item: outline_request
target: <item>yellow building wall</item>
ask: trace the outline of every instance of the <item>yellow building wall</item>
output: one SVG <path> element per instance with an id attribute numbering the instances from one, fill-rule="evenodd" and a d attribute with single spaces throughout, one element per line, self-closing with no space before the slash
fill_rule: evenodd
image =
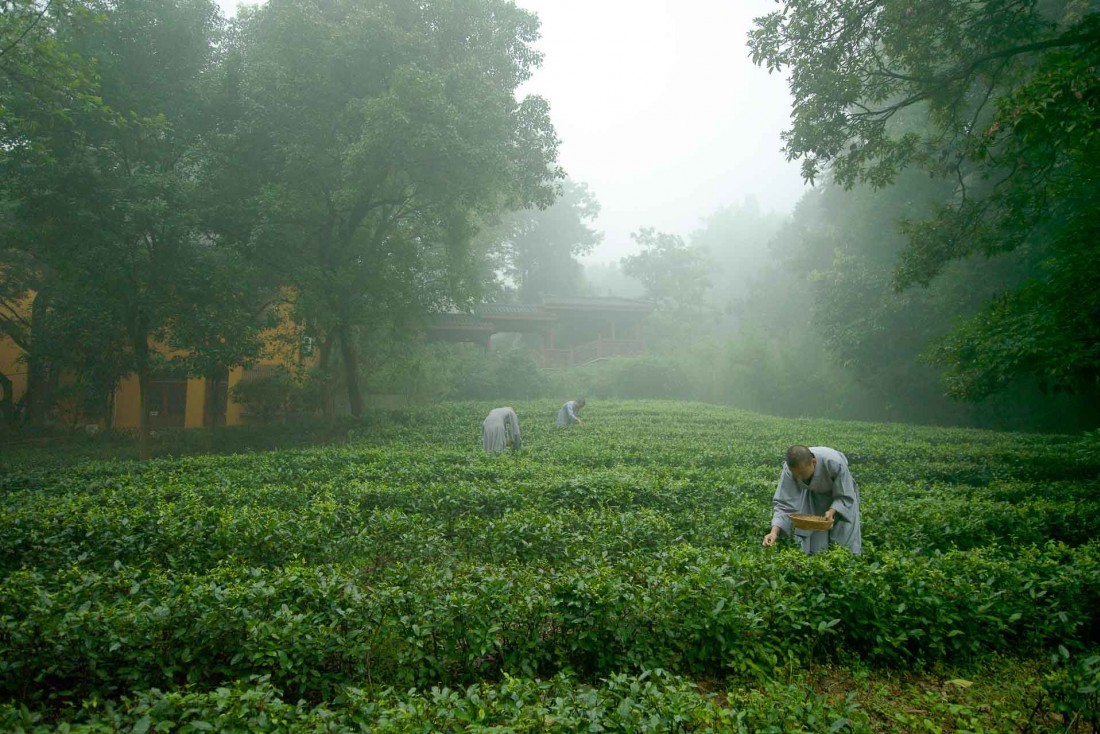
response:
<path id="1" fill-rule="evenodd" d="M 184 428 L 201 428 L 204 424 L 205 394 L 206 380 L 201 378 L 196 379 L 192 378 L 187 380 L 186 395 L 185 418 Z"/>
<path id="2" fill-rule="evenodd" d="M 27 387 L 27 365 L 21 359 L 25 353 L 12 341 L 6 337 L 0 337 L 0 371 L 12 381 L 13 401 L 18 402 L 25 394 Z"/>
<path id="3" fill-rule="evenodd" d="M 28 370 L 27 365 L 23 359 L 25 352 L 7 337 L 0 337 L 0 371 L 12 381 L 12 401 L 17 403 L 25 397 L 28 385 Z M 75 425 L 79 423 L 81 418 L 81 411 L 79 399 L 57 401 L 55 417 L 63 425 Z M 59 386 L 63 386 L 73 383 L 72 375 L 60 375 Z"/>
<path id="4" fill-rule="evenodd" d="M 121 429 L 135 429 L 139 427 L 140 411 L 140 397 L 139 384 L 136 375 L 129 375 L 121 382 L 116 390 L 113 427 Z M 205 397 L 206 380 L 201 378 L 187 380 L 184 428 L 200 428 L 204 426 Z"/>
<path id="5" fill-rule="evenodd" d="M 243 407 L 238 403 L 233 400 L 233 387 L 239 383 L 242 378 L 245 370 L 239 366 L 229 371 L 228 382 L 229 397 L 227 401 L 226 416 L 226 425 L 239 425 L 243 423 Z"/>
<path id="6" fill-rule="evenodd" d="M 301 328 L 292 318 L 294 292 L 286 288 L 283 293 L 285 300 L 274 307 L 279 325 L 262 333 L 265 343 L 261 356 L 255 363 L 259 366 L 281 366 L 287 368 L 292 375 L 302 377 L 307 369 L 317 362 L 317 353 L 305 356 L 301 354 Z M 237 367 L 230 371 L 228 381 L 229 394 L 226 413 L 226 425 L 240 425 L 248 422 L 242 406 L 233 400 L 232 390 L 244 377 L 246 372 L 245 368 Z"/>
<path id="7" fill-rule="evenodd" d="M 17 402 L 23 398 L 27 389 L 27 364 L 21 360 L 26 353 L 7 336 L 0 335 L 0 371 L 12 381 L 13 402 Z M 29 318 L 35 293 L 29 291 L 24 297 L 15 301 L 13 305 L 14 313 L 8 312 L 9 317 Z M 0 269 L 0 278 L 4 274 Z"/>
<path id="8" fill-rule="evenodd" d="M 136 375 L 130 374 L 121 381 L 116 389 L 114 403 L 114 411 L 112 423 L 114 428 L 125 429 L 138 428 L 140 420 L 140 398 L 139 383 Z"/>
<path id="9" fill-rule="evenodd" d="M 300 353 L 301 338 L 300 327 L 291 319 L 292 303 L 284 302 L 275 306 L 279 326 L 264 332 L 265 346 L 258 365 L 283 366 L 299 376 L 316 361 L 316 354 L 303 357 Z M 112 427 L 122 429 L 137 429 L 140 422 L 140 394 L 137 376 L 132 374 L 125 377 L 116 388 L 113 409 Z M 27 391 L 27 368 L 21 360 L 24 352 L 8 338 L 0 336 L 0 370 L 12 380 L 14 401 L 20 400 Z M 206 380 L 200 378 L 187 380 L 185 428 L 198 428 L 204 425 Z M 232 389 L 245 375 L 245 369 L 237 367 L 229 371 L 228 383 L 229 393 L 226 412 L 226 425 L 239 425 L 246 422 L 243 407 L 232 399 Z M 163 354 L 169 351 L 162 345 L 155 345 L 154 349 Z M 290 290 L 283 294 L 290 300 L 294 296 Z"/>

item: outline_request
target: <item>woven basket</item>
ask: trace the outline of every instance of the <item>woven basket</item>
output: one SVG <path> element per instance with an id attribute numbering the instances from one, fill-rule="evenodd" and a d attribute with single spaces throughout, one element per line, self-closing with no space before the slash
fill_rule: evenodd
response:
<path id="1" fill-rule="evenodd" d="M 830 530 L 833 526 L 834 520 L 825 518 L 824 516 L 803 514 L 788 514 L 795 528 L 804 530 L 823 531 Z"/>

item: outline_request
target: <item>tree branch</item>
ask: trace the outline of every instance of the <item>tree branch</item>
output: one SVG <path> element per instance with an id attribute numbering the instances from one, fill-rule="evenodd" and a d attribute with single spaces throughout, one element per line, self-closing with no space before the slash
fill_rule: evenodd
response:
<path id="1" fill-rule="evenodd" d="M 878 76 L 930 86 L 941 86 L 950 82 L 967 78 L 983 65 L 991 61 L 1011 58 L 1015 56 L 1061 47 L 1067 47 L 1089 42 L 1095 44 L 1100 42 L 1100 33 L 1094 32 L 1071 36 L 1064 36 L 1048 40 L 1005 49 L 987 54 L 954 71 L 930 77 L 920 77 L 903 74 L 883 68 L 868 72 L 873 76 Z"/>
<path id="2" fill-rule="evenodd" d="M 6 47 L 0 50 L 0 57 L 4 56 L 22 42 L 24 38 L 28 35 L 41 20 L 49 9 L 52 4 L 53 0 L 49 0 L 34 19 L 20 35 Z"/>

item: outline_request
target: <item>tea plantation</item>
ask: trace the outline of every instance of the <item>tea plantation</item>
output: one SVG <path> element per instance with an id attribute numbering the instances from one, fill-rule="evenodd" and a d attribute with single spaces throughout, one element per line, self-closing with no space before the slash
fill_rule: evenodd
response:
<path id="1" fill-rule="evenodd" d="M 555 428 L 556 403 L 514 403 L 526 438 L 522 453 L 491 458 L 480 450 L 480 422 L 489 404 L 449 404 L 354 429 L 340 445 L 134 461 L 66 460 L 63 452 L 11 452 L 0 461 L 0 725 L 2 731 L 376 731 L 381 732 L 772 731 L 1093 731 L 1100 722 L 1100 464 L 1079 437 L 772 418 L 712 406 L 655 402 L 593 403 L 584 411 L 585 427 Z M 840 548 L 808 558 L 791 545 L 762 549 L 783 450 L 793 442 L 834 446 L 846 453 L 862 494 L 865 554 L 855 558 Z"/>

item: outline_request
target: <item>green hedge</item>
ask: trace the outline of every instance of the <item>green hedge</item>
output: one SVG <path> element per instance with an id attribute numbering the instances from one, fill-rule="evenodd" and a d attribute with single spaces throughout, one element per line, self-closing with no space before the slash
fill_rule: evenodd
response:
<path id="1" fill-rule="evenodd" d="M 555 427 L 558 400 L 516 402 L 526 446 L 515 455 L 489 456 L 479 449 L 480 422 L 493 403 L 455 403 L 346 425 L 343 445 L 247 454 L 68 464 L 54 455 L 11 463 L 0 476 L 0 704 L 0 729 L 70 723 L 85 726 L 191 726 L 188 717 L 221 729 L 270 709 L 305 730 L 350 726 L 360 713 L 385 731 L 429 730 L 447 717 L 468 716 L 470 701 L 517 695 L 484 705 L 483 726 L 510 726 L 544 708 L 555 722 L 586 715 L 601 726 L 619 726 L 602 687 L 657 684 L 645 671 L 668 670 L 656 699 L 634 697 L 621 715 L 665 717 L 687 680 L 738 681 L 757 690 L 812 662 L 908 670 L 974 665 L 998 655 L 1057 656 L 1066 674 L 1044 688 L 1046 699 L 1089 708 L 1090 654 L 1100 643 L 1100 517 L 1091 454 L 1075 451 L 1077 438 L 771 418 L 699 404 L 591 401 L 582 426 Z M 841 550 L 809 558 L 789 546 L 761 549 L 783 449 L 794 441 L 832 444 L 847 453 L 862 494 L 865 555 L 855 558 Z M 841 717 L 837 702 L 806 710 L 735 688 L 743 707 L 727 707 L 683 689 L 695 725 L 783 729 L 783 716 Z"/>

